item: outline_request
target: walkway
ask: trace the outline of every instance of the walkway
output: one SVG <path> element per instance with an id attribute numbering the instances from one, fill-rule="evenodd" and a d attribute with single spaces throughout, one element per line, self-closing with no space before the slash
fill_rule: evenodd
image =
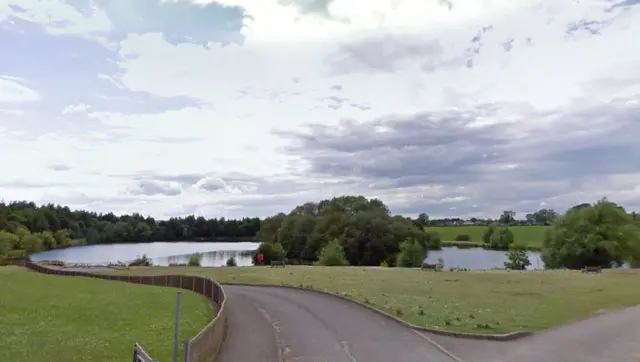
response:
<path id="1" fill-rule="evenodd" d="M 432 345 L 418 333 L 396 322 L 355 304 L 330 296 L 307 291 L 284 288 L 247 287 L 224 285 L 227 294 L 228 330 L 227 338 L 220 353 L 220 362 L 370 362 L 400 361 L 405 362 L 454 362 L 451 358 Z"/>

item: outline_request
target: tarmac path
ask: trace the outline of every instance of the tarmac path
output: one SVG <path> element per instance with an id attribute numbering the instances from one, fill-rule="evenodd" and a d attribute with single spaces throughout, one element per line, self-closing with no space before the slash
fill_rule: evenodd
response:
<path id="1" fill-rule="evenodd" d="M 223 285 L 227 296 L 227 337 L 219 355 L 219 362 L 412 362 L 456 362 L 438 349 L 418 332 L 353 303 L 331 296 L 308 291 L 285 288 L 236 286 Z"/>

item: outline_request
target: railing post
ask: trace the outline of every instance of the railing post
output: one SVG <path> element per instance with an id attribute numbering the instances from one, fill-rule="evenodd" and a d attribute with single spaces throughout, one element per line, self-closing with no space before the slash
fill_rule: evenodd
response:
<path id="1" fill-rule="evenodd" d="M 180 324 L 180 320 L 182 296 L 182 292 L 178 290 L 177 295 L 177 300 L 175 320 L 174 341 L 174 345 L 173 362 L 178 362 L 179 356 L 178 358 L 179 346 Z"/>
<path id="2" fill-rule="evenodd" d="M 183 346 L 184 358 L 184 362 L 190 362 L 189 359 L 190 344 L 190 340 L 186 339 L 188 340 L 183 340 Z"/>

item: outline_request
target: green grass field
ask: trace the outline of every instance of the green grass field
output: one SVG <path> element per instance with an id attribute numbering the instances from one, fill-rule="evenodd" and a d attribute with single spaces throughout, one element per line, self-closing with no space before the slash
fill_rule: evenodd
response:
<path id="1" fill-rule="evenodd" d="M 481 243 L 483 242 L 482 237 L 487 227 L 485 226 L 463 226 L 441 227 L 430 226 L 425 228 L 426 231 L 437 231 L 443 241 L 454 241 L 457 235 L 466 234 L 470 236 L 472 240 L 470 241 Z M 515 241 L 531 247 L 539 247 L 541 246 L 545 231 L 550 227 L 546 226 L 513 226 L 508 228 L 513 232 Z"/>
<path id="2" fill-rule="evenodd" d="M 482 333 L 502 333 L 520 330 L 535 331 L 587 318 L 595 313 L 626 306 L 640 304 L 640 272 L 635 270 L 608 270 L 599 275 L 588 275 L 573 271 L 503 272 L 437 272 L 395 268 L 319 267 L 289 266 L 285 268 L 253 267 L 219 268 L 150 267 L 120 272 L 137 275 L 183 274 L 208 276 L 221 282 L 301 286 L 329 292 L 367 303 L 417 325 L 459 331 Z"/>
<path id="3" fill-rule="evenodd" d="M 172 357 L 172 341 L 174 328 L 176 289 L 78 277 L 41 275 L 18 267 L 0 267 L 0 361 L 22 362 L 33 361 L 62 361 L 66 362 L 81 361 L 131 361 L 134 343 L 138 342 L 157 360 L 170 361 Z M 206 299 L 196 293 L 184 291 L 181 330 L 181 339 L 193 337 L 212 320 L 213 313 Z"/>

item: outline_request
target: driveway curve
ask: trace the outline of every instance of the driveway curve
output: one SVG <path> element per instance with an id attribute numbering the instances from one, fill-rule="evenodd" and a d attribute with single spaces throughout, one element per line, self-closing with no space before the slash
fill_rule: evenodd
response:
<path id="1" fill-rule="evenodd" d="M 220 352 L 219 361 L 224 362 L 384 362 L 392 361 L 413 362 L 455 362 L 452 358 L 435 347 L 423 336 L 415 331 L 365 308 L 329 295 L 324 295 L 310 291 L 284 288 L 223 285 L 227 296 L 227 337 Z"/>

